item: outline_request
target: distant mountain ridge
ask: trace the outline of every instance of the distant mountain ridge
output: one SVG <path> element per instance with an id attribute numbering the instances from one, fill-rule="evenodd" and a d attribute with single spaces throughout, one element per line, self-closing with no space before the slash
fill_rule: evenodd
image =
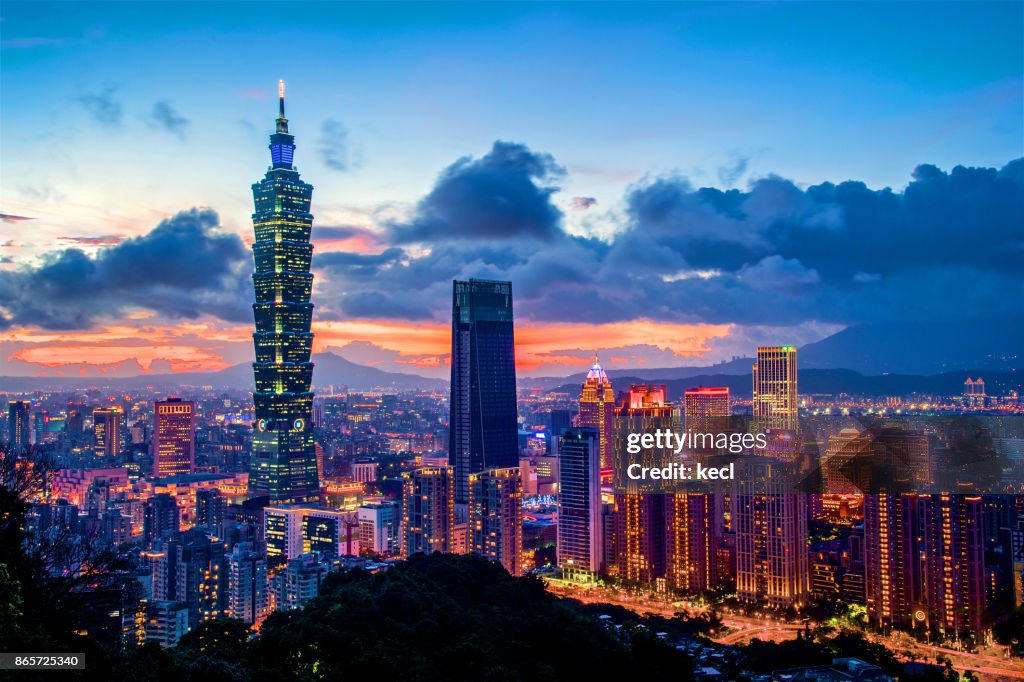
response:
<path id="1" fill-rule="evenodd" d="M 41 388 L 78 389 L 94 386 L 115 386 L 129 388 L 142 388 L 148 386 L 200 386 L 207 385 L 251 390 L 254 384 L 252 363 L 241 363 L 216 372 L 190 372 L 159 374 L 146 374 L 128 377 L 0 377 L 0 391 L 29 391 Z M 448 381 L 409 374 L 385 371 L 377 368 L 354 363 L 338 355 L 329 353 L 313 354 L 312 360 L 315 364 L 314 377 L 314 390 L 332 385 L 336 387 L 344 386 L 357 391 L 378 389 L 402 391 L 424 389 L 438 389 L 447 387 Z"/>

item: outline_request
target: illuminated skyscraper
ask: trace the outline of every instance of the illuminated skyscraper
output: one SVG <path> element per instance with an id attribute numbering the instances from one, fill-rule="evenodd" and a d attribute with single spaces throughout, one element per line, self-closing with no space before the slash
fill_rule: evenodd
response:
<path id="1" fill-rule="evenodd" d="M 559 451 L 560 455 L 558 473 L 558 513 L 556 549 L 558 566 L 567 574 L 583 574 L 592 577 L 603 570 L 604 541 L 600 475 L 600 435 L 595 429 L 570 429 L 560 436 Z"/>
<path id="2" fill-rule="evenodd" d="M 757 360 L 753 367 L 753 414 L 758 430 L 781 429 L 792 431 L 798 431 L 797 354 L 796 346 L 783 346 L 779 347 L 757 347 Z"/>
<path id="3" fill-rule="evenodd" d="M 7 424 L 8 430 L 8 444 L 13 451 L 17 452 L 29 446 L 30 430 L 29 405 L 28 401 L 9 401 L 8 406 Z"/>
<path id="4" fill-rule="evenodd" d="M 471 279 L 453 282 L 451 380 L 449 461 L 455 468 L 455 503 L 468 504 L 470 474 L 493 468 L 510 468 L 518 466 L 518 435 L 512 294 L 511 283 Z"/>
<path id="5" fill-rule="evenodd" d="M 195 402 L 171 398 L 165 401 L 155 401 L 154 406 L 153 474 L 157 478 L 191 473 L 195 465 Z"/>
<path id="6" fill-rule="evenodd" d="M 583 383 L 579 400 L 579 427 L 595 429 L 599 433 L 600 449 L 600 465 L 602 469 L 609 469 L 612 465 L 612 454 L 614 431 L 615 397 L 612 385 L 605 371 L 596 360 Z"/>
<path id="7" fill-rule="evenodd" d="M 865 495 L 865 582 L 868 619 L 878 626 L 907 626 L 931 631 L 952 639 L 976 638 L 982 633 L 982 616 L 986 606 L 983 527 L 984 521 L 982 497 L 977 495 L 935 494 L 926 495 L 881 493 Z"/>
<path id="8" fill-rule="evenodd" d="M 313 186 L 301 181 L 293 162 L 295 145 L 284 112 L 284 85 L 281 81 L 279 96 L 280 113 L 276 121 L 276 133 L 270 136 L 271 165 L 262 181 L 253 186 L 255 209 L 253 220 L 255 235 L 254 252 L 255 324 L 255 426 L 249 480 L 252 495 L 269 495 L 272 501 L 301 501 L 316 497 L 319 492 L 316 458 L 311 427 L 313 364 L 310 360 L 313 335 L 310 330 L 313 305 L 310 301 L 313 276 L 309 270 L 313 248 L 310 239 L 313 217 L 309 210 Z"/>
<path id="9" fill-rule="evenodd" d="M 627 481 L 624 492 L 615 492 L 615 522 L 617 566 L 619 577 L 629 580 L 648 582 L 664 577 L 666 568 L 666 507 L 664 494 L 630 489 L 635 484 Z M 665 385 L 631 385 L 629 391 L 620 394 L 620 405 L 616 410 L 614 455 L 621 456 L 627 452 L 625 441 L 629 433 L 653 433 L 659 429 L 673 429 L 673 409 L 667 403 Z M 641 455 L 630 461 L 645 467 L 664 467 L 674 461 L 673 451 L 666 447 L 644 449 Z M 620 473 L 625 468 L 618 462 L 615 469 Z"/>
<path id="10" fill-rule="evenodd" d="M 715 496 L 711 494 L 676 493 L 664 495 L 666 507 L 666 576 L 671 586 L 688 593 L 695 594 L 714 588 L 718 581 L 718 536 L 715 515 Z"/>
<path id="11" fill-rule="evenodd" d="M 114 458 L 121 454 L 124 442 L 125 416 L 123 409 L 117 406 L 109 408 L 98 408 L 93 411 L 93 421 L 94 447 L 96 455 L 108 458 Z"/>
<path id="12" fill-rule="evenodd" d="M 449 466 L 420 468 L 403 474 L 402 535 L 402 556 L 406 557 L 418 552 L 426 554 L 452 551 L 453 535 L 455 528 L 454 505 L 454 470 Z"/>
<path id="13" fill-rule="evenodd" d="M 502 564 L 511 575 L 516 576 L 522 574 L 522 483 L 520 468 L 490 469 L 469 475 L 469 492 L 468 540 L 470 551 Z"/>
<path id="14" fill-rule="evenodd" d="M 810 587 L 807 521 L 807 494 L 794 491 L 796 476 L 791 467 L 785 463 L 762 457 L 752 457 L 736 467 L 736 491 L 732 503 L 732 523 L 736 536 L 737 574 L 737 593 L 740 600 L 765 603 L 777 607 L 798 607 L 807 603 Z"/>

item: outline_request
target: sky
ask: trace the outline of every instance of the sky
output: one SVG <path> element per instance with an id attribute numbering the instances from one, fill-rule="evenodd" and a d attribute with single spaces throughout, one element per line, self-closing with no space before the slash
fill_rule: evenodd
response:
<path id="1" fill-rule="evenodd" d="M 752 353 L 757 344 L 808 344 L 851 325 L 912 319 L 1020 315 L 1024 289 L 1019 273 L 1024 250 L 1024 3 L 414 3 L 8 2 L 0 15 L 0 353 L 1 375 L 106 375 L 216 369 L 251 360 L 251 188 L 266 170 L 279 78 L 287 81 L 287 114 L 297 143 L 296 166 L 314 189 L 315 346 L 382 369 L 446 376 L 452 279 L 477 276 L 512 280 L 515 298 L 518 367 L 521 375 L 567 375 L 590 364 L 595 353 L 612 368 L 705 365 Z"/>

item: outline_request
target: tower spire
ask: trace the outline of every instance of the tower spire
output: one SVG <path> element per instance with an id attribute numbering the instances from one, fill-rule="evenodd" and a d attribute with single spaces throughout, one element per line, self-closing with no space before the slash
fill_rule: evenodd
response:
<path id="1" fill-rule="evenodd" d="M 278 91 L 279 93 L 279 116 L 276 120 L 276 132 L 281 133 L 288 133 L 288 121 L 285 115 L 285 83 L 283 79 L 279 81 Z"/>

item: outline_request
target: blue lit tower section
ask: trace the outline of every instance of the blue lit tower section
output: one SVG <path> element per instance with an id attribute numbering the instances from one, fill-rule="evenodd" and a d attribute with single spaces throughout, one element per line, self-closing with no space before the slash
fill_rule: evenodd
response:
<path id="1" fill-rule="evenodd" d="M 255 422 L 249 482 L 250 495 L 269 496 L 272 502 L 302 501 L 317 497 L 320 490 L 311 425 L 313 364 L 310 360 L 312 342 L 311 321 L 313 306 L 310 300 L 313 276 L 310 271 L 312 248 L 310 240 L 313 217 L 309 210 L 313 186 L 301 181 L 293 162 L 295 145 L 293 135 L 289 134 L 284 105 L 284 81 L 279 84 L 280 113 L 276 121 L 276 132 L 270 136 L 271 165 L 262 181 L 252 186 L 255 206 L 253 217 L 254 230 L 255 346 Z"/>

